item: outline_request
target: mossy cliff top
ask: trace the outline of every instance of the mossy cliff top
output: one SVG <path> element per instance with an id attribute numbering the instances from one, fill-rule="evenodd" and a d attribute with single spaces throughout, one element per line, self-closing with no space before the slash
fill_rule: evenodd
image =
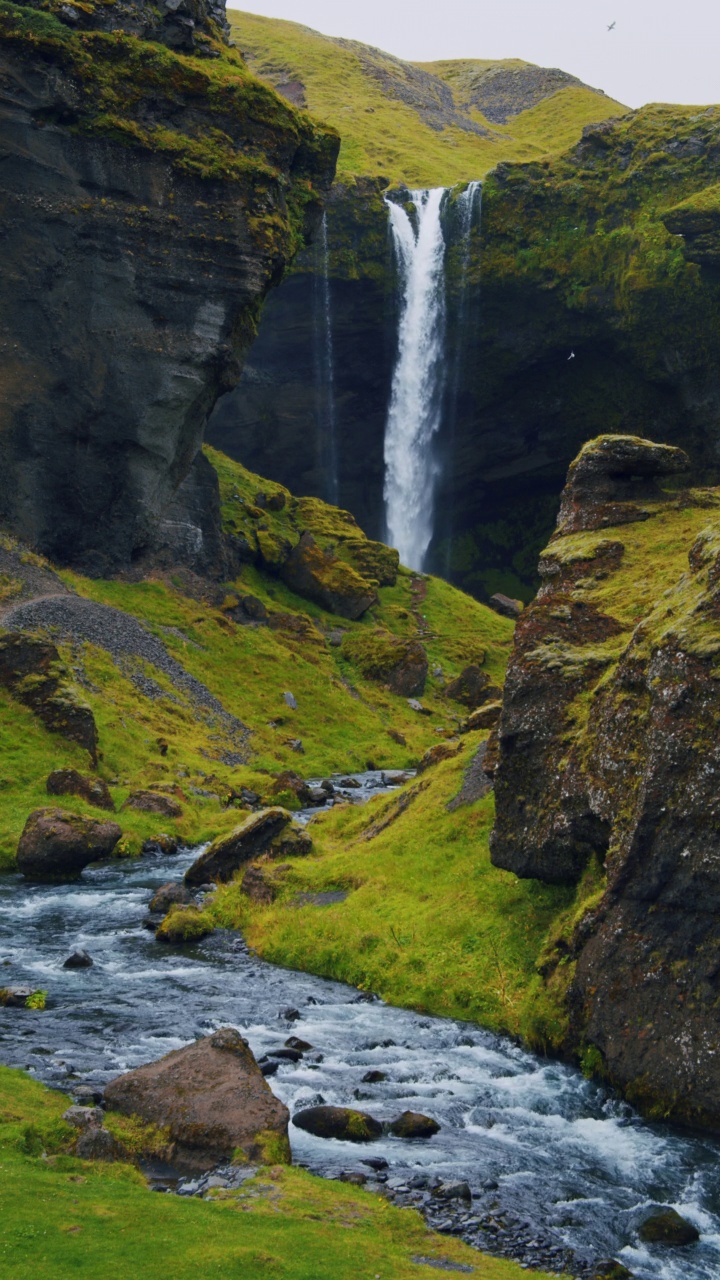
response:
<path id="1" fill-rule="evenodd" d="M 625 113 L 625 107 L 563 72 L 516 61 L 486 62 L 471 60 L 424 64 L 409 63 L 358 42 L 328 37 L 298 24 L 231 10 L 229 16 L 233 37 L 253 69 L 292 101 L 307 107 L 313 115 L 334 125 L 343 137 L 337 174 L 343 181 L 364 175 L 383 175 L 388 182 L 413 186 L 446 185 L 481 177 L 502 159 L 527 159 L 562 150 L 578 138 L 585 124 Z"/>

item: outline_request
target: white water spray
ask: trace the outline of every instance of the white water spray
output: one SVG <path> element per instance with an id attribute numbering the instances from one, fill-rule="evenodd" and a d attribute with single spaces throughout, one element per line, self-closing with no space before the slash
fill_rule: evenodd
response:
<path id="1" fill-rule="evenodd" d="M 325 494 L 327 502 L 337 506 L 339 493 L 335 396 L 334 350 L 329 270 L 329 254 L 327 216 L 323 214 L 318 245 L 320 261 L 315 276 L 315 366 L 317 443 L 318 451 L 317 468 L 326 475 Z"/>
<path id="2" fill-rule="evenodd" d="M 444 188 L 410 193 L 416 216 L 413 220 L 404 208 L 387 200 L 402 290 L 398 350 L 385 435 L 385 480 L 384 493 L 388 542 L 399 550 L 401 562 L 420 571 L 433 533 L 433 499 L 437 470 L 432 453 L 432 440 L 441 425 L 445 320 L 444 269 L 445 245 L 440 217 L 445 193 Z"/>

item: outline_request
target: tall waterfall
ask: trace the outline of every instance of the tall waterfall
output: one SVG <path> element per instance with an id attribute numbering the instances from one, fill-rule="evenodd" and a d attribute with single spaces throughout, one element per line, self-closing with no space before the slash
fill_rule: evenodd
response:
<path id="1" fill-rule="evenodd" d="M 335 370 L 329 268 L 329 256 L 327 216 L 323 215 L 317 249 L 319 259 L 315 275 L 314 359 L 315 369 L 316 429 L 317 468 L 319 473 L 325 475 L 325 498 L 329 503 L 337 505 L 339 492 L 335 395 Z"/>
<path id="2" fill-rule="evenodd" d="M 433 496 L 437 471 L 431 444 L 440 426 L 443 402 L 445 314 L 444 265 L 445 247 L 441 219 L 445 188 L 431 190 L 410 192 L 415 215 L 414 219 L 402 206 L 387 200 L 401 286 L 398 349 L 385 434 L 385 477 L 384 494 L 388 542 L 399 550 L 401 562 L 420 571 L 433 533 Z"/>
<path id="3" fill-rule="evenodd" d="M 458 197 L 456 203 L 457 212 L 458 274 L 457 299 L 454 318 L 455 322 L 446 407 L 446 428 L 445 467 L 451 472 L 454 466 L 455 442 L 461 381 L 466 355 L 477 340 L 477 295 L 470 295 L 468 287 L 473 242 L 472 233 L 475 225 L 480 235 L 482 218 L 482 182 L 473 180 Z M 452 506 L 448 504 L 450 509 L 445 512 L 444 526 L 445 558 L 445 575 L 450 576 L 454 522 Z"/>

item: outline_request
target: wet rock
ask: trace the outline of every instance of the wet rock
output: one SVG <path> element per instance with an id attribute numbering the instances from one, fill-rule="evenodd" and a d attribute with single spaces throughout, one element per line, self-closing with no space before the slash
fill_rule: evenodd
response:
<path id="1" fill-rule="evenodd" d="M 498 699 L 487 703 L 474 710 L 463 723 L 459 731 L 463 733 L 472 732 L 491 728 L 496 724 L 500 717 L 502 709 L 502 701 Z"/>
<path id="2" fill-rule="evenodd" d="M 368 1179 L 367 1175 L 359 1171 L 348 1171 L 342 1170 L 339 1176 L 340 1181 L 348 1183 L 352 1185 L 363 1186 L 367 1183 Z"/>
<path id="3" fill-rule="evenodd" d="M 279 1062 L 275 1061 L 260 1062 L 260 1069 L 264 1077 L 270 1077 L 277 1073 L 279 1066 Z"/>
<path id="4" fill-rule="evenodd" d="M 105 1099 L 108 1107 L 127 1115 L 137 1115 L 147 1123 L 168 1127 L 173 1148 L 172 1163 L 182 1171 L 206 1171 L 224 1160 L 230 1160 L 239 1147 L 250 1160 L 263 1161 L 263 1144 L 268 1135 L 275 1135 L 286 1143 L 289 1114 L 286 1107 L 272 1093 L 247 1043 L 233 1028 L 222 1028 L 210 1036 L 113 1080 L 106 1088 Z"/>
<path id="5" fill-rule="evenodd" d="M 501 691 L 492 686 L 489 675 L 476 664 L 471 664 L 464 669 L 460 675 L 446 685 L 444 692 L 445 696 L 469 708 L 474 709 L 492 699 L 496 699 Z"/>
<path id="6" fill-rule="evenodd" d="M 94 766 L 97 762 L 98 734 L 92 711 L 80 695 L 55 645 L 21 631 L 13 632 L 9 631 L 0 637 L 0 683 L 20 702 L 29 707 L 49 730 L 75 742 L 89 752 Z"/>
<path id="7" fill-rule="evenodd" d="M 459 746 L 454 746 L 446 742 L 440 742 L 428 749 L 424 754 L 417 767 L 417 773 L 422 774 L 429 768 L 445 760 L 450 759 L 458 755 L 462 748 Z"/>
<path id="8" fill-rule="evenodd" d="M 159 855 L 170 856 L 176 854 L 179 848 L 179 843 L 176 837 L 166 833 L 160 833 L 144 841 L 141 851 L 143 855 Z"/>
<path id="9" fill-rule="evenodd" d="M 80 969 L 92 967 L 94 962 L 87 950 L 83 949 L 79 949 L 75 951 L 64 961 L 63 968 L 68 969 Z"/>
<path id="10" fill-rule="evenodd" d="M 107 785 L 101 778 L 83 775 L 75 769 L 68 768 L 53 771 L 46 780 L 46 792 L 51 795 L 75 795 L 96 807 L 113 812 L 115 808 L 111 794 Z"/>
<path id="11" fill-rule="evenodd" d="M 502 616 L 515 620 L 520 616 L 524 606 L 522 601 L 508 597 L 502 593 L 495 593 L 490 598 L 489 605 L 494 611 Z"/>
<path id="12" fill-rule="evenodd" d="M 601 1261 L 594 1265 L 592 1272 L 587 1280 L 633 1280 L 634 1274 L 620 1262 L 611 1259 Z"/>
<path id="13" fill-rule="evenodd" d="M 382 1136 L 383 1126 L 375 1119 L 366 1113 L 348 1108 L 325 1105 L 308 1108 L 293 1116 L 293 1122 L 295 1126 L 318 1137 L 363 1143 L 376 1140 Z"/>
<path id="14" fill-rule="evenodd" d="M 129 808 L 145 812 L 158 814 L 164 817 L 175 818 L 181 817 L 183 812 L 181 805 L 171 797 L 155 791 L 144 791 L 140 790 L 130 794 L 122 806 L 123 810 Z"/>
<path id="15" fill-rule="evenodd" d="M 322 549 L 310 533 L 305 531 L 280 569 L 280 575 L 285 583 L 298 594 L 312 600 L 337 616 L 352 620 L 356 620 L 378 601 L 377 590 L 348 564 L 333 554 Z"/>
<path id="16" fill-rule="evenodd" d="M 362 1083 L 367 1083 L 371 1084 L 378 1083 L 385 1081 L 387 1077 L 385 1073 L 379 1070 L 371 1070 L 366 1072 L 362 1078 Z"/>
<path id="17" fill-rule="evenodd" d="M 27 1003 L 34 993 L 33 988 L 29 987 L 14 986 L 0 988 L 0 1006 L 4 1007 L 19 1008 L 23 1008 L 27 1007 Z"/>
<path id="18" fill-rule="evenodd" d="M 271 1051 L 270 1056 L 281 1061 L 289 1061 L 295 1063 L 299 1062 L 303 1058 L 303 1053 L 296 1049 L 283 1047 Z"/>
<path id="19" fill-rule="evenodd" d="M 395 1136 L 406 1139 L 427 1139 L 438 1133 L 441 1127 L 437 1121 L 421 1113 L 406 1111 L 386 1127 Z"/>
<path id="20" fill-rule="evenodd" d="M 671 1207 L 654 1212 L 642 1222 L 638 1230 L 638 1234 L 643 1243 L 661 1244 L 672 1246 L 686 1246 L 699 1240 L 700 1234 L 696 1227 Z"/>
<path id="21" fill-rule="evenodd" d="M 389 1163 L 385 1158 L 379 1157 L 369 1157 L 361 1160 L 361 1163 L 369 1167 L 375 1171 L 380 1172 L 389 1168 Z"/>
<path id="22" fill-rule="evenodd" d="M 472 1198 L 472 1194 L 469 1184 L 465 1181 L 453 1181 L 443 1182 L 433 1190 L 433 1195 L 438 1198 L 445 1200 L 459 1200 L 470 1201 Z"/>
<path id="23" fill-rule="evenodd" d="M 285 1042 L 285 1047 L 304 1053 L 313 1049 L 312 1044 L 296 1036 L 290 1036 Z"/>
<path id="24" fill-rule="evenodd" d="M 226 883 L 244 865 L 268 850 L 273 840 L 290 822 L 291 816 L 288 811 L 279 807 L 272 807 L 253 814 L 229 834 L 216 839 L 188 870 L 184 877 L 186 885 L 195 886 L 210 880 L 219 883 Z"/>
<path id="25" fill-rule="evenodd" d="M 123 833 L 117 823 L 88 818 L 61 809 L 43 808 L 35 811 L 29 815 L 18 845 L 17 856 L 18 869 L 26 878 L 39 880 L 58 879 L 79 875 L 83 868 L 91 863 L 110 856 Z"/>
<path id="26" fill-rule="evenodd" d="M 192 895 L 182 883 L 170 881 L 161 886 L 153 896 L 149 904 L 149 911 L 154 912 L 159 912 L 166 914 L 173 905 L 189 905 L 192 901 Z"/>
<path id="27" fill-rule="evenodd" d="M 279 1013 L 278 1017 L 281 1019 L 292 1022 L 300 1019 L 301 1015 L 298 1009 L 291 1007 L 287 1007 Z"/>

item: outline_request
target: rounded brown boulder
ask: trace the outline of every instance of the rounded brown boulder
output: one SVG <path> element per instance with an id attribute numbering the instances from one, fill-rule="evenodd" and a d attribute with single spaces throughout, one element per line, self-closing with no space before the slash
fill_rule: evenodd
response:
<path id="1" fill-rule="evenodd" d="M 283 1103 L 272 1093 L 246 1041 L 233 1028 L 222 1028 L 211 1035 L 111 1081 L 105 1091 L 106 1108 L 139 1117 L 146 1123 L 168 1129 L 172 1149 L 171 1162 L 180 1171 L 203 1172 L 232 1157 L 239 1148 L 253 1161 L 264 1161 L 269 1155 L 277 1163 L 281 1151 L 289 1161 L 288 1125 L 289 1113 Z"/>
<path id="2" fill-rule="evenodd" d="M 122 836 L 121 828 L 117 823 L 89 818 L 59 809 L 43 808 L 35 811 L 29 815 L 18 845 L 17 856 L 18 869 L 26 878 L 39 880 L 58 879 L 79 875 L 85 866 L 109 856 Z"/>
<path id="3" fill-rule="evenodd" d="M 441 1127 L 437 1121 L 421 1113 L 416 1113 L 409 1111 L 405 1111 L 394 1121 L 388 1126 L 389 1132 L 398 1137 L 406 1139 L 426 1139 L 431 1137 L 439 1131 Z"/>
<path id="4" fill-rule="evenodd" d="M 318 1137 L 362 1143 L 376 1140 L 382 1136 L 383 1128 L 380 1122 L 369 1114 L 349 1108 L 326 1105 L 320 1105 L 305 1109 L 294 1115 L 293 1124 L 297 1127 Z"/>

